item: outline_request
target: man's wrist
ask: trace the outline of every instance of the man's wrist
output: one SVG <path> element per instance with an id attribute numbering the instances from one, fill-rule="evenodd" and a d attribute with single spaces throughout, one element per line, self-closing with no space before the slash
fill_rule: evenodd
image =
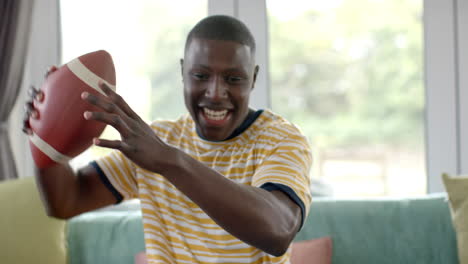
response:
<path id="1" fill-rule="evenodd" d="M 164 154 L 162 158 L 161 156 L 162 162 L 158 162 L 162 165 L 159 166 L 158 173 L 162 175 L 167 178 L 174 174 L 176 171 L 180 170 L 181 164 L 182 164 L 181 160 L 183 159 L 183 155 L 184 153 L 179 149 L 175 147 L 168 145 L 167 144 L 167 148 L 164 152 Z"/>

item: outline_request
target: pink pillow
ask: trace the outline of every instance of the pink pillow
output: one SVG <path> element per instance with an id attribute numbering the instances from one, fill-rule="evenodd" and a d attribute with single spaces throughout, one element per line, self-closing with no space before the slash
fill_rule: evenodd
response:
<path id="1" fill-rule="evenodd" d="M 332 239 L 329 237 L 324 237 L 311 240 L 297 242 L 293 242 L 292 247 L 291 264 L 331 264 L 332 256 Z"/>
<path id="2" fill-rule="evenodd" d="M 148 264 L 146 255 L 144 251 L 142 252 L 138 252 L 140 253 L 136 254 L 134 260 L 135 260 L 135 264 Z"/>

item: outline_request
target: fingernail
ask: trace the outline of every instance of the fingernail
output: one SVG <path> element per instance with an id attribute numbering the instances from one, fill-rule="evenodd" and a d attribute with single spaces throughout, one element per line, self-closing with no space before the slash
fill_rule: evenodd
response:
<path id="1" fill-rule="evenodd" d="M 32 117 L 36 119 L 38 117 L 38 113 L 35 111 L 33 111 L 31 115 L 32 115 Z"/>
<path id="2" fill-rule="evenodd" d="M 91 112 L 87 111 L 85 112 L 84 113 L 84 117 L 85 119 L 89 119 L 91 116 Z"/>
<path id="3" fill-rule="evenodd" d="M 44 96 L 42 93 L 38 93 L 36 96 L 36 100 L 41 101 L 43 100 Z"/>
<path id="4" fill-rule="evenodd" d="M 84 99 L 86 99 L 88 97 L 89 93 L 88 92 L 84 92 L 81 94 L 81 98 Z"/>

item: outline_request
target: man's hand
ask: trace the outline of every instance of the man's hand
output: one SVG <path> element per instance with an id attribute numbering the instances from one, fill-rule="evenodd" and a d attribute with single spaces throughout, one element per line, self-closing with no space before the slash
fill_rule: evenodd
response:
<path id="1" fill-rule="evenodd" d="M 22 130 L 25 134 L 30 135 L 33 133 L 30 126 L 29 119 L 31 117 L 36 120 L 39 116 L 39 115 L 38 111 L 34 108 L 34 101 L 41 102 L 43 101 L 44 97 L 44 96 L 43 92 L 33 86 L 32 85 L 28 91 L 29 100 L 25 103 L 24 107 L 25 113 L 23 119 L 23 125 Z M 45 80 L 48 76 L 48 75 L 54 72 L 58 69 L 56 66 L 51 66 L 47 71 L 45 75 Z"/>
<path id="2" fill-rule="evenodd" d="M 108 140 L 95 138 L 93 142 L 97 146 L 119 150 L 128 158 L 141 167 L 149 171 L 160 173 L 171 152 L 172 148 L 161 140 L 154 132 L 149 125 L 140 118 L 129 106 L 122 97 L 112 90 L 105 83 L 101 82 L 98 84 L 108 97 L 96 95 L 84 92 L 81 98 L 103 110 L 103 112 L 84 112 L 85 119 L 98 121 L 113 126 L 120 134 L 122 140 Z"/>

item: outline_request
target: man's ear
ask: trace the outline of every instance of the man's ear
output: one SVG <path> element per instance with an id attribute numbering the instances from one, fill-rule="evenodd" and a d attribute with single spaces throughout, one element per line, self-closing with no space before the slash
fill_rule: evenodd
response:
<path id="1" fill-rule="evenodd" d="M 184 60 L 182 59 L 180 59 L 180 65 L 181 69 L 182 81 L 184 77 L 183 70 L 183 66 Z"/>
<path id="2" fill-rule="evenodd" d="M 253 89 L 255 85 L 256 79 L 257 81 L 257 76 L 259 71 L 259 67 L 260 66 L 256 65 L 254 71 L 253 81 L 252 86 L 251 88 Z"/>

